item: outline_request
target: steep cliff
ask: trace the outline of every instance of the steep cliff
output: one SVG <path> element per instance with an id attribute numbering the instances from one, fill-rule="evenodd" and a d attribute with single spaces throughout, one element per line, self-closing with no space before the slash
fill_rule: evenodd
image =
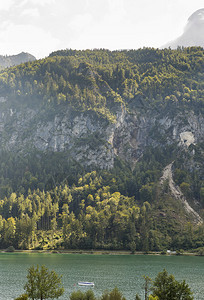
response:
<path id="1" fill-rule="evenodd" d="M 28 149 L 32 148 L 44 152 L 66 152 L 76 161 L 85 166 L 91 166 L 106 169 L 111 169 L 114 165 L 114 158 L 118 157 L 134 166 L 148 146 L 157 147 L 164 147 L 175 143 L 179 148 L 187 150 L 190 145 L 194 145 L 203 141 L 204 131 L 204 117 L 200 114 L 195 114 L 192 110 L 181 111 L 176 109 L 171 113 L 167 110 L 160 112 L 153 110 L 141 111 L 136 109 L 132 109 L 130 114 L 125 108 L 118 108 L 116 114 L 116 121 L 113 123 L 108 122 L 94 112 L 76 112 L 69 106 L 60 106 L 56 107 L 54 113 L 40 107 L 32 108 L 15 105 L 3 98 L 0 104 L 1 109 L 0 116 L 0 138 L 1 148 L 8 151 L 24 152 Z"/>
<path id="2" fill-rule="evenodd" d="M 133 195 L 149 182 L 158 182 L 163 168 L 174 160 L 176 168 L 186 172 L 182 182 L 178 180 L 177 184 L 189 184 L 192 191 L 191 197 L 192 205 L 197 201 L 202 208 L 202 204 L 203 164 L 202 166 L 204 127 L 203 104 L 203 48 L 188 48 L 181 50 L 170 50 L 146 49 L 135 51 L 112 52 L 105 50 L 86 51 L 82 52 L 70 50 L 54 53 L 47 59 L 28 63 L 3 71 L 0 75 L 0 150 L 4 178 L 2 185 L 3 191 L 8 182 L 16 182 L 15 187 L 18 187 L 17 179 L 11 179 L 9 173 L 5 168 L 4 162 L 6 154 L 11 164 L 18 165 L 18 157 L 39 163 L 38 170 L 33 166 L 24 166 L 20 173 L 22 178 L 28 169 L 37 178 L 43 181 L 40 159 L 46 155 L 50 157 L 49 164 L 57 166 L 55 154 L 62 154 L 60 171 L 43 168 L 44 172 L 49 174 L 55 184 L 57 171 L 59 183 L 71 172 L 66 164 L 73 163 L 83 170 L 114 170 L 118 161 L 125 164 L 133 174 L 140 164 L 144 174 L 157 173 L 156 177 L 141 180 L 140 184 L 136 189 L 132 188 L 131 195 Z M 18 174 L 21 186 L 25 179 L 20 179 Z M 41 186 L 46 186 L 48 179 Z M 9 159 L 9 152 L 13 158 Z M 35 158 L 30 157 L 32 152 Z"/>

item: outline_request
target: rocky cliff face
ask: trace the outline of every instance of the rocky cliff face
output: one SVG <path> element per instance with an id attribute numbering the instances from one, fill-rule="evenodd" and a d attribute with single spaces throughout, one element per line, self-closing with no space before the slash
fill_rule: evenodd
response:
<path id="1" fill-rule="evenodd" d="M 174 143 L 177 143 L 179 147 L 186 149 L 192 144 L 196 144 L 202 140 L 204 135 L 204 120 L 202 115 L 197 115 L 192 111 L 181 112 L 175 110 L 174 115 L 168 111 L 158 112 L 154 110 L 141 111 L 134 109 L 129 112 L 124 108 L 118 108 L 116 115 L 116 123 L 111 123 L 105 120 L 93 112 L 74 112 L 72 108 L 68 106 L 57 106 L 55 111 L 49 111 L 49 109 L 23 107 L 19 105 L 15 105 L 5 98 L 0 98 L 0 141 L 1 149 L 5 149 L 8 151 L 28 151 L 31 149 L 36 149 L 43 152 L 66 152 L 68 157 L 73 159 L 85 166 L 94 166 L 105 169 L 111 169 L 114 165 L 114 158 L 117 157 L 128 162 L 133 166 L 142 155 L 147 146 L 160 147 Z"/>

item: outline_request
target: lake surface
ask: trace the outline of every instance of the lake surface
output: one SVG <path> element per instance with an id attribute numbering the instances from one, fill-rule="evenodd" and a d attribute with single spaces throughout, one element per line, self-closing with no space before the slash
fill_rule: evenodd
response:
<path id="1" fill-rule="evenodd" d="M 17 253 L 0 253 L 0 300 L 9 300 L 13 299 L 24 292 L 23 287 L 26 281 L 27 269 L 32 265 L 41 265 L 45 264 L 49 270 L 54 270 L 59 274 L 63 276 L 62 279 L 65 290 L 65 294 L 60 299 L 62 300 L 69 299 L 69 293 L 80 288 L 76 285 L 78 281 L 95 281 L 95 286 L 93 289 L 96 295 L 100 296 L 105 289 L 112 290 L 116 285 L 128 300 L 134 300 L 137 292 L 143 298 L 144 293 L 143 288 L 144 281 L 143 274 L 153 278 L 161 271 L 165 268 L 169 274 L 173 274 L 177 280 L 186 280 L 194 294 L 196 300 L 204 300 L 204 257 L 176 256 L 131 255 L 100 255 L 78 254 L 39 254 Z M 87 287 L 80 287 L 81 290 L 86 291 Z"/>

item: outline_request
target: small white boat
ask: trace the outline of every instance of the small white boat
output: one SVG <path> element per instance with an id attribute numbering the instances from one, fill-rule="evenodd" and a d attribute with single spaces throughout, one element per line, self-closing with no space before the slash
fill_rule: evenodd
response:
<path id="1" fill-rule="evenodd" d="M 94 286 L 94 282 L 78 282 L 78 285 L 81 286 L 89 286 L 93 287 Z"/>

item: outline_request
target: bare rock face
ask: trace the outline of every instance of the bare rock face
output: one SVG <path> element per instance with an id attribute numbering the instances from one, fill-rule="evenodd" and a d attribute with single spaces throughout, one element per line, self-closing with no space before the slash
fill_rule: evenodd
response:
<path id="1" fill-rule="evenodd" d="M 143 154 L 147 146 L 160 147 L 174 143 L 177 143 L 178 147 L 187 148 L 192 144 L 195 144 L 203 139 L 204 133 L 204 121 L 203 116 L 197 115 L 192 111 L 183 112 L 177 111 L 170 115 L 168 111 L 161 113 L 151 110 L 140 112 L 136 109 L 129 112 L 121 108 L 116 111 L 116 123 L 111 123 L 105 120 L 93 112 L 75 112 L 71 107 L 67 106 L 56 108 L 56 111 L 52 112 L 38 108 L 19 107 L 8 104 L 5 98 L 0 104 L 0 150 L 13 151 L 30 151 L 30 149 L 36 149 L 43 152 L 63 152 L 67 153 L 67 157 L 73 159 L 86 167 L 87 166 L 94 166 L 103 169 L 111 169 L 114 165 L 114 159 L 117 157 L 129 163 L 133 166 Z"/>
<path id="2" fill-rule="evenodd" d="M 168 43 L 164 46 L 161 48 L 170 47 L 175 50 L 178 46 L 188 47 L 193 46 L 197 46 L 204 47 L 204 8 L 203 8 L 194 12 L 189 18 L 186 26 L 182 35 L 175 40 Z"/>

